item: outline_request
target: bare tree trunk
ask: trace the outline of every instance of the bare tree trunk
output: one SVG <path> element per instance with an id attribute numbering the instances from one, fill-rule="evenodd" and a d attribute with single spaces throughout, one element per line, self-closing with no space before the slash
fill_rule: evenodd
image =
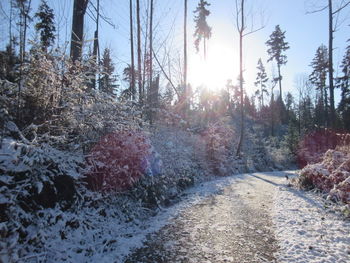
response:
<path id="1" fill-rule="evenodd" d="M 184 0 L 184 80 L 185 92 L 187 98 L 187 0 Z"/>
<path id="2" fill-rule="evenodd" d="M 129 1 L 130 13 L 130 42 L 131 60 L 131 69 L 130 75 L 131 73 L 131 78 L 130 89 L 133 102 L 135 99 L 136 92 L 135 87 L 135 74 L 134 55 L 134 45 L 133 26 L 133 8 L 132 4 L 133 0 L 131 0 Z"/>
<path id="3" fill-rule="evenodd" d="M 22 119 L 21 118 L 21 111 L 20 113 L 21 104 L 20 106 L 22 88 L 23 72 L 23 65 L 25 60 L 26 44 L 27 23 L 31 4 L 31 0 L 29 0 L 29 1 L 26 7 L 24 1 L 20 1 L 20 31 L 20 68 L 18 88 L 17 115 L 18 120 Z"/>
<path id="4" fill-rule="evenodd" d="M 81 60 L 82 53 L 83 39 L 84 21 L 84 17 L 86 10 L 88 2 L 88 0 L 74 0 L 73 14 L 72 23 L 71 48 L 70 46 L 70 56 L 73 62 L 77 60 Z"/>
<path id="5" fill-rule="evenodd" d="M 10 2 L 10 8 L 9 23 L 9 44 L 11 52 L 12 52 L 13 45 L 11 44 L 13 44 L 12 41 L 13 43 L 12 30 L 12 24 L 13 8 L 13 4 L 12 0 Z"/>
<path id="6" fill-rule="evenodd" d="M 324 92 L 324 110 L 326 126 L 328 128 L 330 125 L 332 128 L 329 118 L 329 112 L 328 97 L 327 90 L 325 87 Z"/>
<path id="7" fill-rule="evenodd" d="M 99 55 L 100 57 L 99 48 L 99 17 L 100 15 L 99 10 L 100 4 L 100 0 L 97 0 L 97 8 L 96 29 L 94 35 L 93 55 L 95 61 L 98 66 L 99 64 Z M 96 72 L 94 69 L 93 87 L 93 89 L 96 89 Z"/>
<path id="8" fill-rule="evenodd" d="M 148 48 L 149 32 L 148 33 L 149 27 L 149 5 L 150 1 L 148 0 L 147 1 L 146 18 L 146 22 L 145 26 L 146 30 L 144 38 L 144 46 L 143 51 L 144 49 L 143 56 L 143 61 L 142 82 L 142 89 L 143 99 L 146 100 L 147 96 L 147 95 L 145 92 L 145 86 L 147 78 L 148 77 L 149 77 L 148 67 L 147 62 L 148 64 L 148 56 L 147 58 L 148 53 L 147 52 Z"/>
<path id="9" fill-rule="evenodd" d="M 260 81 L 261 89 L 261 110 L 264 104 L 264 100 L 263 93 L 264 95 L 263 88 L 262 81 Z"/>
<path id="10" fill-rule="evenodd" d="M 136 6 L 137 24 L 137 50 L 138 68 L 138 77 L 139 95 L 139 102 L 142 107 L 143 101 L 142 87 L 141 68 L 141 34 L 140 15 L 140 5 L 139 1 L 141 0 L 136 0 Z"/>
<path id="11" fill-rule="evenodd" d="M 148 103 L 148 110 L 149 114 L 150 124 L 153 125 L 153 119 L 154 121 L 153 114 L 153 108 L 156 108 L 155 102 L 155 98 L 156 94 L 155 95 L 156 86 L 155 88 L 156 83 L 153 83 L 153 51 L 152 53 L 153 47 L 153 0 L 151 0 L 150 3 L 150 12 L 149 39 L 149 87 L 149 91 L 148 98 L 149 96 Z"/>
<path id="12" fill-rule="evenodd" d="M 274 112 L 275 108 L 274 97 L 273 91 L 272 90 L 271 101 L 270 109 L 271 115 L 271 136 L 274 136 Z"/>
<path id="13" fill-rule="evenodd" d="M 239 36 L 240 66 L 240 75 L 239 79 L 240 89 L 240 103 L 241 101 L 240 109 L 241 121 L 240 136 L 239 143 L 238 143 L 236 155 L 240 155 L 242 148 L 244 133 L 244 108 L 243 101 L 244 103 L 243 94 L 243 33 L 245 25 L 244 24 L 244 0 L 241 0 L 241 25 L 239 29 Z"/>
<path id="14" fill-rule="evenodd" d="M 153 0 L 151 0 L 150 5 L 150 25 L 149 42 L 150 40 L 149 47 L 149 87 L 153 86 L 152 85 L 153 77 L 153 56 L 152 52 L 153 46 Z"/>
<path id="15" fill-rule="evenodd" d="M 328 69 L 329 77 L 329 81 L 330 101 L 330 125 L 333 129 L 335 126 L 335 115 L 334 94 L 334 90 L 333 69 L 333 15 L 332 0 L 328 0 L 329 22 L 329 49 L 328 47 L 329 55 L 329 71 Z"/>
<path id="16" fill-rule="evenodd" d="M 280 94 L 280 101 L 282 104 L 282 91 L 281 80 L 281 76 L 280 67 L 281 65 L 277 63 L 278 73 L 279 88 Z"/>

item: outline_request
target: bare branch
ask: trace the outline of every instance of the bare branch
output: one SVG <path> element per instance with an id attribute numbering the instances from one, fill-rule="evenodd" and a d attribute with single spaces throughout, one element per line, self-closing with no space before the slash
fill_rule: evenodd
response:
<path id="1" fill-rule="evenodd" d="M 309 11 L 305 13 L 307 14 L 312 14 L 320 12 L 326 10 L 328 7 L 328 5 L 325 6 L 319 9 L 313 11 Z"/>
<path id="2" fill-rule="evenodd" d="M 348 1 L 348 2 L 341 6 L 336 10 L 332 12 L 332 15 L 336 14 L 337 13 L 338 13 L 349 5 L 350 5 L 350 1 Z"/>
<path id="3" fill-rule="evenodd" d="M 264 27 L 265 29 L 265 25 L 262 25 L 262 26 L 256 29 L 250 31 L 244 34 L 243 35 L 244 38 L 246 36 L 252 34 L 263 29 Z"/>
<path id="4" fill-rule="evenodd" d="M 171 80 L 168 76 L 163 67 L 159 61 L 156 55 L 156 54 L 152 48 L 152 50 L 153 54 L 156 61 L 161 70 L 166 78 L 169 82 L 176 93 L 178 97 L 179 99 L 180 97 L 180 95 L 178 91 Z"/>

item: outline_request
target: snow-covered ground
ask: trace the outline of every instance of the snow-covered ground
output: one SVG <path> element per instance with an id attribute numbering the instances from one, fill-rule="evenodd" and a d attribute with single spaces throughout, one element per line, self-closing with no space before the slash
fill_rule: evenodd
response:
<path id="1" fill-rule="evenodd" d="M 142 246 L 148 235 L 157 232 L 165 226 L 173 223 L 174 219 L 190 208 L 206 200 L 210 196 L 223 195 L 224 190 L 233 185 L 241 199 L 246 201 L 257 209 L 264 204 L 252 198 L 260 191 L 269 196 L 274 196 L 273 207 L 265 206 L 266 213 L 271 214 L 272 224 L 270 229 L 275 231 L 275 236 L 279 249 L 275 256 L 278 262 L 286 262 L 290 263 L 299 262 L 316 263 L 350 262 L 350 223 L 327 207 L 327 202 L 315 193 L 304 192 L 288 187 L 284 172 L 276 172 L 272 173 L 264 173 L 236 175 L 221 178 L 202 183 L 183 192 L 180 202 L 167 208 L 161 208 L 153 217 L 129 219 L 118 213 L 118 209 L 112 204 L 102 209 L 93 209 L 86 208 L 78 214 L 47 209 L 45 217 L 52 221 L 51 227 L 47 225 L 32 230 L 33 236 L 40 235 L 45 236 L 45 247 L 39 251 L 32 250 L 25 256 L 15 261 L 20 262 L 121 262 L 133 250 Z M 252 190 L 238 185 L 252 185 Z M 231 198 L 229 202 L 234 202 L 235 198 Z M 5 260 L 4 253 L 0 259 Z M 78 221 L 78 226 L 73 225 Z M 233 256 L 231 262 L 235 262 Z"/>
<path id="2" fill-rule="evenodd" d="M 275 209 L 273 219 L 276 226 L 276 235 L 280 248 L 278 254 L 278 262 L 319 263 L 346 263 L 350 262 L 350 221 L 345 219 L 334 211 L 333 204 L 329 203 L 324 199 L 315 193 L 301 191 L 291 188 L 278 187 L 274 199 Z"/>
<path id="3" fill-rule="evenodd" d="M 34 247 L 24 244 L 19 247 L 14 247 L 9 244 L 7 249 L 1 251 L 0 256 L 0 262 L 36 262 L 93 262 L 106 263 L 115 262 L 119 263 L 123 262 L 123 258 L 132 250 L 142 246 L 147 235 L 156 232 L 166 225 L 183 210 L 194 205 L 207 197 L 216 193 L 226 185 L 232 182 L 232 178 L 227 177 L 202 183 L 183 192 L 181 197 L 182 201 L 167 208 L 161 208 L 153 217 L 143 218 L 128 218 L 121 214 L 118 207 L 124 204 L 111 204 L 107 207 L 99 209 L 84 208 L 77 214 L 69 212 L 65 212 L 55 209 L 49 209 L 43 210 L 44 218 L 50 224 L 37 227 L 32 227 L 31 232 L 33 236 L 42 236 L 45 241 L 45 247 L 36 252 Z M 17 258 L 9 258 L 6 254 L 14 249 L 26 250 L 28 247 L 30 252 L 27 252 L 25 256 Z M 141 214 L 137 210 L 142 208 L 134 206 L 135 214 Z"/>

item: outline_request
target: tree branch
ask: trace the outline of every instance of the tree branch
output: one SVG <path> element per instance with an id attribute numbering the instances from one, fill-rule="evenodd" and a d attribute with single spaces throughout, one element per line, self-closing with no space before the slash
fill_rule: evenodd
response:
<path id="1" fill-rule="evenodd" d="M 243 35 L 244 38 L 246 36 L 252 34 L 263 29 L 264 27 L 265 29 L 265 25 L 262 25 L 261 27 L 254 30 L 251 30 L 251 31 L 244 34 Z"/>
<path id="2" fill-rule="evenodd" d="M 312 11 L 306 12 L 306 14 L 312 14 L 320 12 L 325 10 L 329 7 L 328 6 L 327 4 L 326 6 L 320 9 Z"/>
<path id="3" fill-rule="evenodd" d="M 180 95 L 173 83 L 166 73 L 163 67 L 159 61 L 157 57 L 155 52 L 154 51 L 152 47 L 152 52 L 157 63 L 164 75 L 169 82 L 176 93 L 179 99 L 180 97 Z"/>
<path id="4" fill-rule="evenodd" d="M 343 9 L 347 7 L 349 4 L 350 6 L 350 1 L 344 4 L 344 5 L 340 7 L 336 10 L 333 12 L 332 11 L 332 15 L 333 15 L 339 12 Z"/>

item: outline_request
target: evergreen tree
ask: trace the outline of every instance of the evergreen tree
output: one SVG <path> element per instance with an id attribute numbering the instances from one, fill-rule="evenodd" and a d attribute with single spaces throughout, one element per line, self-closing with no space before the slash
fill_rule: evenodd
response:
<path id="1" fill-rule="evenodd" d="M 311 96 L 307 96 L 298 103 L 300 103 L 299 107 L 300 111 L 300 117 L 299 115 L 300 121 L 300 126 L 301 132 L 305 134 L 306 133 L 312 131 L 314 128 L 314 118 L 313 118 L 315 110 L 314 106 L 310 97 Z"/>
<path id="2" fill-rule="evenodd" d="M 287 41 L 286 43 L 285 40 L 285 31 L 282 32 L 280 27 L 278 24 L 275 28 L 275 29 L 271 35 L 270 34 L 270 38 L 266 43 L 266 44 L 269 48 L 267 51 L 270 57 L 269 56 L 268 62 L 274 60 L 275 60 L 277 65 L 278 71 L 278 78 L 280 94 L 280 100 L 282 103 L 282 89 L 281 82 L 282 78 L 280 69 L 283 64 L 284 66 L 287 62 L 287 56 L 283 53 L 290 48 Z"/>
<path id="3" fill-rule="evenodd" d="M 35 24 L 35 28 L 36 30 L 40 35 L 40 40 L 43 50 L 47 50 L 47 48 L 53 44 L 55 40 L 55 33 L 56 29 L 54 23 L 54 16 L 53 9 L 50 8 L 45 0 L 42 0 L 37 13 L 36 12 L 35 16 L 39 21 Z"/>
<path id="4" fill-rule="evenodd" d="M 199 51 L 199 45 L 202 40 L 203 40 L 203 46 L 204 58 L 206 58 L 206 40 L 208 40 L 211 36 L 211 27 L 208 25 L 206 20 L 207 16 L 209 16 L 210 12 L 206 7 L 211 5 L 206 1 L 204 0 L 200 0 L 196 9 L 193 13 L 197 14 L 194 19 L 195 25 L 195 31 L 194 36 L 195 38 L 195 42 L 194 42 L 197 52 Z"/>
<path id="5" fill-rule="evenodd" d="M 18 62 L 18 58 L 15 53 L 15 50 L 10 46 L 12 45 L 6 45 L 6 50 L 2 51 L 0 51 L 0 79 L 5 79 L 11 82 L 15 82 L 16 78 L 16 75 L 15 66 Z"/>
<path id="6" fill-rule="evenodd" d="M 288 149 L 291 154 L 296 155 L 297 153 L 299 140 L 298 131 L 298 125 L 296 119 L 291 119 L 288 125 L 288 131 L 286 137 L 285 135 L 285 140 Z"/>
<path id="7" fill-rule="evenodd" d="M 136 78 L 138 75 L 136 71 L 135 72 L 135 68 L 130 65 L 126 66 L 123 71 L 123 76 L 122 80 L 126 82 L 127 82 L 129 87 L 123 91 L 123 96 L 127 99 L 133 100 L 131 99 L 133 99 L 134 91 L 135 91 L 133 87 L 134 87 L 133 82 L 135 83 Z"/>
<path id="8" fill-rule="evenodd" d="M 293 95 L 289 92 L 288 92 L 285 99 L 285 106 L 288 117 L 289 120 L 293 119 L 295 115 L 293 109 L 294 99 Z"/>
<path id="9" fill-rule="evenodd" d="M 346 130 L 350 131 L 350 45 L 348 45 L 346 51 L 346 52 L 342 61 L 341 67 L 343 75 L 337 79 L 338 85 L 340 86 L 341 90 L 341 100 L 338 107 L 344 127 Z"/>
<path id="10" fill-rule="evenodd" d="M 117 86 L 115 83 L 116 81 L 116 76 L 112 73 L 114 73 L 115 67 L 110 54 L 110 49 L 105 47 L 101 61 L 102 71 L 100 81 L 100 90 L 107 93 L 111 95 L 115 95 L 115 90 Z"/>
<path id="11" fill-rule="evenodd" d="M 316 90 L 318 90 L 320 95 L 319 97 L 319 101 L 317 104 L 318 110 L 322 111 L 318 115 L 317 122 L 324 126 L 328 126 L 328 97 L 327 92 L 326 81 L 328 69 L 328 51 L 326 46 L 321 45 L 317 50 L 314 58 L 311 63 L 313 70 L 309 77 L 310 82 L 316 86 Z"/>
<path id="12" fill-rule="evenodd" d="M 264 104 L 264 92 L 267 96 L 268 94 L 268 92 L 266 88 L 267 87 L 266 84 L 268 80 L 267 74 L 266 73 L 265 68 L 261 60 L 261 58 L 259 58 L 257 68 L 258 71 L 256 79 L 255 86 L 259 88 L 258 89 L 255 93 L 257 95 L 260 102 L 260 108 L 261 110 Z"/>

